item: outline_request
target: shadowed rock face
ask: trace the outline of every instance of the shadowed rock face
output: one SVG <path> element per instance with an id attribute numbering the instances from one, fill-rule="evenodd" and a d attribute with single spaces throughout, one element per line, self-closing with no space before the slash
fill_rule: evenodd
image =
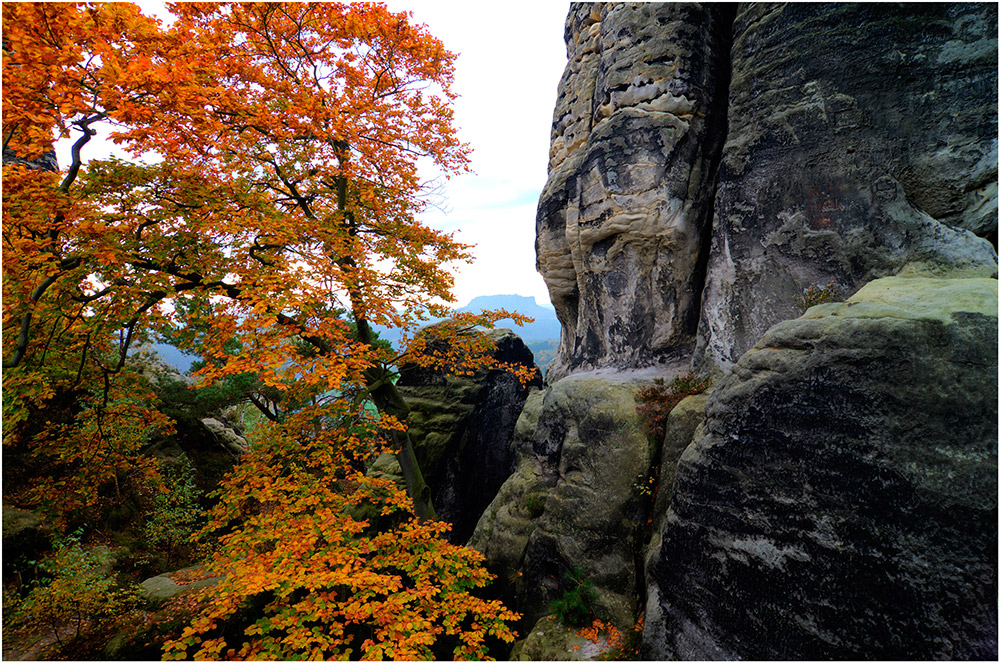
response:
<path id="1" fill-rule="evenodd" d="M 775 323 L 799 314 L 792 299 L 810 285 L 824 286 L 832 282 L 840 296 L 848 296 L 869 280 L 898 273 L 963 273 L 976 276 L 996 275 L 996 255 L 989 243 L 975 235 L 997 237 L 997 6 L 957 4 L 890 5 L 793 3 L 785 5 L 751 4 L 742 6 L 734 27 L 728 137 L 718 178 L 710 262 L 703 301 L 696 363 L 729 367 Z"/>
<path id="2" fill-rule="evenodd" d="M 410 406 L 410 428 L 415 441 L 415 451 L 431 491 L 434 505 L 440 517 L 452 524 L 451 538 L 462 543 L 467 540 L 480 517 L 501 486 L 517 467 L 518 455 L 511 442 L 515 425 L 530 389 L 542 386 L 539 371 L 529 385 L 522 385 L 514 375 L 502 370 L 485 371 L 471 377 L 449 377 L 437 371 L 407 365 L 401 372 L 397 387 Z M 488 332 L 496 345 L 493 358 L 508 364 L 534 367 L 533 354 L 515 333 L 507 329 L 496 329 Z"/>
<path id="3" fill-rule="evenodd" d="M 704 246 L 719 151 L 724 132 L 731 10 L 727 7 L 690 4 L 579 4 L 572 5 L 565 28 L 569 61 L 560 85 L 554 117 L 548 181 L 539 202 L 537 221 L 537 265 L 546 282 L 563 329 L 559 353 L 547 372 L 550 382 L 572 371 L 598 367 L 641 368 L 689 353 L 693 344 L 705 257 Z"/>
<path id="4" fill-rule="evenodd" d="M 871 282 L 845 303 L 816 306 L 800 318 L 776 325 L 741 359 L 708 399 L 703 434 L 683 452 L 677 469 L 671 505 L 662 524 L 662 545 L 650 558 L 643 659 L 997 659 L 997 282 L 992 279 L 891 278 Z"/>

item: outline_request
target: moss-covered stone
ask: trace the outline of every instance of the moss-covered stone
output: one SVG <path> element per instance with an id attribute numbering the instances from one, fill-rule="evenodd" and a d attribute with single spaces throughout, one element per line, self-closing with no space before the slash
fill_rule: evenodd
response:
<path id="1" fill-rule="evenodd" d="M 469 544 L 486 553 L 488 567 L 501 578 L 497 583 L 507 594 L 503 597 L 531 622 L 549 613 L 549 603 L 563 595 L 565 573 L 577 568 L 595 589 L 594 616 L 628 628 L 633 623 L 640 593 L 637 563 L 648 501 L 643 491 L 653 464 L 655 445 L 646 436 L 635 409 L 635 394 L 641 384 L 618 376 L 601 377 L 580 375 L 563 378 L 543 394 L 540 410 L 535 400 L 518 421 L 517 430 L 526 437 L 532 423 L 530 455 L 526 456 L 481 519 Z"/>
<path id="2" fill-rule="evenodd" d="M 516 643 L 511 653 L 511 660 L 530 661 L 578 661 L 597 660 L 604 652 L 607 646 L 606 637 L 593 642 L 577 634 L 579 629 L 563 625 L 553 616 L 547 616 L 538 620 L 525 638 Z"/>
<path id="3" fill-rule="evenodd" d="M 212 586 L 221 581 L 219 577 L 204 578 L 186 581 L 182 584 L 177 582 L 174 576 L 178 574 L 184 574 L 191 575 L 201 567 L 193 566 L 180 570 L 162 574 L 148 579 L 140 583 L 140 594 L 150 609 L 156 609 L 172 598 L 195 591 L 203 587 Z"/>
<path id="4" fill-rule="evenodd" d="M 696 431 L 705 421 L 705 407 L 709 394 L 696 394 L 682 400 L 670 411 L 666 424 L 666 429 L 659 456 L 660 466 L 655 498 L 650 521 L 656 523 L 661 522 L 670 504 L 677 464 L 683 452 L 695 439 Z M 659 544 L 659 528 L 653 528 L 648 548 L 657 548 Z"/>
<path id="5" fill-rule="evenodd" d="M 643 657 L 651 659 L 995 659 L 997 654 L 997 281 L 992 279 L 887 278 L 869 283 L 847 301 L 812 307 L 802 317 L 774 325 L 707 398 L 705 423 L 678 463 L 671 505 L 660 522 L 663 543 L 650 556 Z"/>

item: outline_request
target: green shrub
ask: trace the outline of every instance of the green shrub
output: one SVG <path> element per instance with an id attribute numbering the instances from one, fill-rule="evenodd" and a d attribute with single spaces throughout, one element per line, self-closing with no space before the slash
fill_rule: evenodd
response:
<path id="1" fill-rule="evenodd" d="M 809 308 L 817 305 L 836 301 L 838 295 L 835 282 L 831 281 L 827 286 L 823 287 L 809 286 L 803 291 L 802 295 L 793 297 L 793 302 L 804 312 Z"/>
<path id="2" fill-rule="evenodd" d="M 161 479 L 153 484 L 150 512 L 143 530 L 147 543 L 153 547 L 165 549 L 172 552 L 187 544 L 191 534 L 200 526 L 199 520 L 201 512 L 199 501 L 201 494 L 194 482 L 194 469 L 186 458 L 183 463 L 176 465 L 164 465 L 161 469 Z"/>
<path id="3" fill-rule="evenodd" d="M 541 515 L 544 511 L 546 495 L 545 493 L 533 493 L 525 497 L 525 502 L 524 502 L 526 510 L 530 518 L 533 519 Z"/>
<path id="4" fill-rule="evenodd" d="M 569 585 L 560 599 L 551 602 L 549 608 L 559 621 L 568 626 L 579 627 L 589 624 L 593 621 L 593 605 L 597 597 L 591 582 L 583 577 L 583 571 L 580 567 L 576 567 L 564 575 L 564 582 Z"/>
<path id="5" fill-rule="evenodd" d="M 137 588 L 119 586 L 108 570 L 111 565 L 110 552 L 84 549 L 79 542 L 79 534 L 74 534 L 56 543 L 52 553 L 38 563 L 42 575 L 23 599 L 18 601 L 11 622 L 32 632 L 50 631 L 61 647 L 67 635 L 77 639 L 86 628 L 92 631 L 107 630 L 133 616 L 140 605 Z"/>
<path id="6" fill-rule="evenodd" d="M 688 396 L 705 391 L 711 384 L 711 376 L 700 376 L 694 372 L 672 378 L 670 383 L 666 384 L 663 378 L 655 378 L 654 384 L 642 388 L 637 394 L 636 398 L 639 403 L 636 409 L 645 422 L 647 429 L 647 434 L 655 439 L 662 439 L 665 434 L 667 417 L 674 407 L 682 400 Z"/>

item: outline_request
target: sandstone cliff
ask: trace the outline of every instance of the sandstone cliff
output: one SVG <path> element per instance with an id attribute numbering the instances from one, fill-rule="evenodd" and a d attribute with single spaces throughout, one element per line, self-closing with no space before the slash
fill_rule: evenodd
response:
<path id="1" fill-rule="evenodd" d="M 648 658 L 996 658 L 997 648 L 997 9 L 995 5 L 717 4 L 573 3 L 566 21 L 567 62 L 553 119 L 549 179 L 538 203 L 536 258 L 563 327 L 559 353 L 546 374 L 550 389 L 529 399 L 517 427 L 518 467 L 481 518 L 471 542 L 485 552 L 507 600 L 526 615 L 526 637 L 516 656 L 569 658 L 571 637 L 546 617 L 569 569 L 581 569 L 594 585 L 593 615 L 625 629 L 644 614 L 641 656 Z M 631 396 L 649 378 L 693 369 L 717 375 L 711 394 L 686 400 L 669 417 L 666 437 L 644 443 Z M 808 287 L 824 288 L 835 302 L 801 311 L 801 297 Z M 645 477 L 659 478 L 654 496 L 643 491 Z"/>
<path id="2" fill-rule="evenodd" d="M 844 298 L 875 277 L 922 270 L 992 276 L 996 254 L 984 237 L 997 241 L 996 11 L 981 5 L 922 5 L 891 10 L 873 5 L 750 4 L 736 10 L 727 4 L 572 4 L 566 24 L 567 61 L 554 114 L 548 180 L 537 207 L 537 263 L 564 328 L 559 354 L 550 369 L 552 378 L 596 367 L 636 368 L 690 355 L 696 327 L 700 344 L 697 362 L 729 366 L 775 323 L 796 313 L 792 299 L 808 286 L 833 284 Z"/>
<path id="3" fill-rule="evenodd" d="M 996 238 L 997 216 L 997 9 L 974 4 L 912 5 L 892 9 L 872 4 L 752 6 L 742 7 L 734 26 L 728 136 L 717 183 L 710 258 L 701 316 L 698 361 L 730 366 L 774 324 L 798 313 L 791 299 L 809 285 L 832 285 L 845 298 L 871 279 L 901 273 L 996 275 L 996 255 L 989 243 L 974 234 Z"/>
<path id="4" fill-rule="evenodd" d="M 563 327 L 559 354 L 548 372 L 551 380 L 575 370 L 599 367 L 642 366 L 689 354 L 694 341 L 705 262 L 715 176 L 724 133 L 731 10 L 721 5 L 671 4 L 583 4 L 573 4 L 567 21 L 566 38 L 569 62 L 561 82 L 554 117 L 548 181 L 540 198 L 537 221 L 537 264 Z"/>

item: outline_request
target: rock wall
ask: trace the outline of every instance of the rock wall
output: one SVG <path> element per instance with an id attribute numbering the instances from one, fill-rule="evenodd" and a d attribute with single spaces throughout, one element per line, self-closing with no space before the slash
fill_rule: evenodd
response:
<path id="1" fill-rule="evenodd" d="M 469 377 L 448 377 L 440 372 L 403 366 L 397 387 L 411 408 L 409 420 L 416 455 L 432 493 L 432 499 L 439 516 L 453 525 L 451 536 L 455 541 L 466 542 L 480 517 L 504 482 L 517 468 L 518 456 L 511 443 L 515 424 L 530 390 L 542 386 L 540 373 L 530 385 L 521 385 L 517 378 L 505 371 L 496 370 Z M 502 362 L 534 367 L 532 353 L 518 336 L 508 329 L 497 329 L 489 332 L 496 345 L 494 357 Z"/>
<path id="2" fill-rule="evenodd" d="M 573 4 L 565 24 L 568 60 L 554 115 L 549 178 L 538 205 L 536 255 L 564 330 L 558 355 L 548 370 L 549 391 L 530 400 L 519 423 L 524 458 L 482 518 L 471 541 L 485 553 L 508 603 L 527 614 L 522 653 L 550 651 L 551 620 L 541 619 L 565 569 L 580 565 L 604 591 L 639 580 L 640 588 L 601 604 L 594 614 L 628 627 L 627 605 L 646 592 L 643 658 L 995 658 L 997 654 L 997 319 L 997 6 L 988 4 Z M 631 503 L 636 486 L 621 481 L 619 464 L 592 461 L 627 434 L 580 434 L 589 411 L 603 406 L 583 382 L 651 379 L 650 368 L 668 375 L 692 368 L 721 377 L 715 392 L 681 403 L 648 467 L 662 464 L 650 532 L 606 505 Z M 830 287 L 841 303 L 810 308 L 802 318 L 795 299 L 809 287 Z M 634 550 L 634 571 L 602 576 L 598 569 L 620 567 L 619 547 Z M 608 393 L 600 397 L 620 404 L 615 426 L 627 428 L 626 401 Z M 564 470 L 564 449 L 584 461 Z M 608 513 L 626 523 L 617 529 L 603 524 Z"/>
<path id="3" fill-rule="evenodd" d="M 891 278 L 870 282 L 845 303 L 817 306 L 800 318 L 775 325 L 738 363 L 710 396 L 702 434 L 681 456 L 659 550 L 651 554 L 643 654 L 646 659 L 997 659 L 997 280 L 990 279 Z"/>
<path id="4" fill-rule="evenodd" d="M 989 243 L 975 235 L 997 237 L 997 5 L 957 4 L 880 5 L 876 4 L 742 4 L 734 26 L 728 136 L 718 177 L 707 282 L 703 299 L 696 364 L 729 367 L 775 323 L 799 314 L 793 300 L 805 287 L 833 285 L 842 299 L 873 279 L 899 273 L 964 271 L 967 275 L 995 276 L 996 255 Z"/>
<path id="5" fill-rule="evenodd" d="M 774 323 L 797 314 L 793 298 L 809 286 L 830 285 L 844 298 L 874 278 L 900 273 L 994 275 L 995 246 L 997 223 L 997 12 L 994 4 L 934 4 L 886 7 L 867 4 L 750 4 L 742 6 L 683 4 L 582 3 L 571 5 L 566 26 L 568 63 L 561 82 L 554 116 L 548 180 L 538 205 L 536 259 L 563 327 L 559 353 L 549 369 L 550 381 L 575 371 L 604 367 L 637 368 L 689 356 L 697 327 L 696 367 L 728 369 Z"/>
<path id="6" fill-rule="evenodd" d="M 724 5 L 573 3 L 566 24 L 568 63 L 560 85 L 553 123 L 548 180 L 540 198 L 537 219 L 537 264 L 563 327 L 560 348 L 547 373 L 549 381 L 587 368 L 648 366 L 689 353 L 695 336 L 716 167 L 724 133 L 731 10 Z"/>
<path id="7" fill-rule="evenodd" d="M 596 597 L 592 607 L 597 617 L 625 626 L 631 625 L 640 603 L 642 578 L 636 563 L 640 553 L 649 499 L 642 493 L 654 462 L 656 446 L 647 439 L 635 410 L 636 383 L 618 378 L 570 375 L 528 402 L 517 424 L 517 440 L 523 456 L 517 471 L 505 484 L 478 524 L 469 544 L 485 553 L 490 570 L 498 576 L 507 603 L 525 615 L 521 628 L 527 634 L 534 622 L 549 612 L 549 604 L 572 588 L 565 575 L 575 570 L 594 587 Z"/>

